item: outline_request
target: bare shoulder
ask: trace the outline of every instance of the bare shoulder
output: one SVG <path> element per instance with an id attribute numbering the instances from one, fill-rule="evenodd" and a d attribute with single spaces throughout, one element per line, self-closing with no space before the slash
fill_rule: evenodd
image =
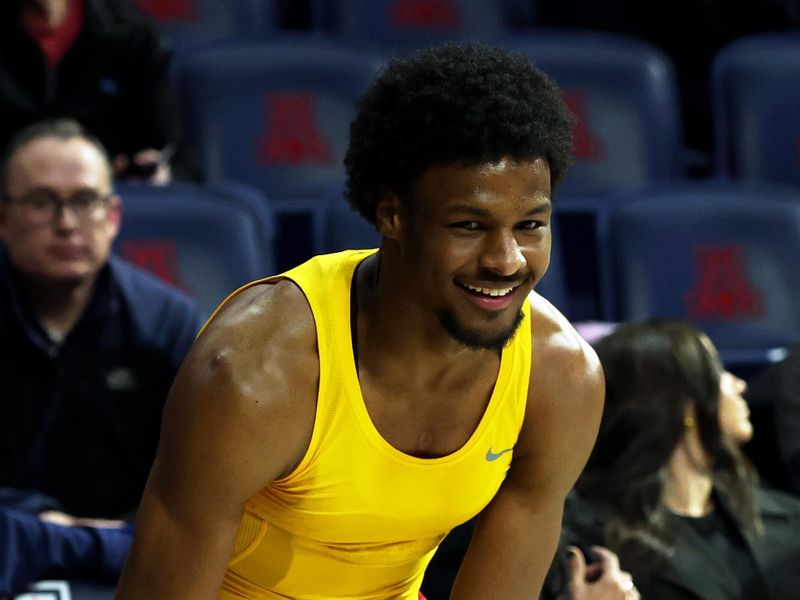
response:
<path id="1" fill-rule="evenodd" d="M 584 391 L 590 396 L 602 395 L 604 391 L 604 381 L 601 365 L 594 350 L 580 335 L 561 312 L 540 295 L 534 292 L 529 297 L 531 312 L 532 346 L 533 346 L 532 382 L 536 382 L 535 389 L 539 391 L 564 391 L 568 388 L 575 392 Z M 577 397 L 572 393 L 573 398 L 580 399 L 581 394 Z"/>
<path id="2" fill-rule="evenodd" d="M 512 480 L 541 500 L 549 489 L 561 501 L 584 466 L 596 438 L 603 407 L 604 381 L 601 366 L 593 349 L 575 330 L 565 317 L 545 299 L 533 292 L 530 297 L 532 340 L 532 364 L 526 412 L 512 467 Z"/>
<path id="3" fill-rule="evenodd" d="M 253 382 L 269 375 L 274 375 L 277 367 L 282 375 L 291 376 L 298 373 L 309 373 L 302 368 L 317 358 L 315 326 L 311 310 L 302 291 L 291 280 L 279 280 L 275 282 L 259 283 L 245 289 L 229 299 L 208 324 L 198 338 L 192 353 L 192 359 L 201 363 L 212 375 Z"/>
<path id="4" fill-rule="evenodd" d="M 283 280 L 273 283 L 259 283 L 245 289 L 227 301 L 199 336 L 178 374 L 166 406 L 161 445 L 181 440 L 188 431 L 220 456 L 267 456 L 271 459 L 251 474 L 257 478 L 275 478 L 290 470 L 300 459 L 310 439 L 315 411 L 319 369 L 314 319 L 303 292 L 292 281 Z"/>

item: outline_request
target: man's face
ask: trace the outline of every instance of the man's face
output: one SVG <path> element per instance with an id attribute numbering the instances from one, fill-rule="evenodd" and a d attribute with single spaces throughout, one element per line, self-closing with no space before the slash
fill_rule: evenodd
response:
<path id="1" fill-rule="evenodd" d="M 398 241 L 407 264 L 410 290 L 433 309 L 446 332 L 460 343 L 473 348 L 501 349 L 519 325 L 522 305 L 530 291 L 548 268 L 551 244 L 551 213 L 549 168 L 545 160 L 539 159 L 516 162 L 510 158 L 498 162 L 473 165 L 448 165 L 432 167 L 418 181 L 406 202 L 403 234 Z"/>
<path id="2" fill-rule="evenodd" d="M 121 212 L 119 199 L 111 195 L 110 174 L 100 152 L 89 142 L 80 138 L 66 140 L 46 137 L 34 140 L 21 147 L 12 158 L 4 201 L 0 202 L 0 239 L 6 244 L 12 264 L 25 275 L 45 283 L 78 283 L 94 276 L 107 260 L 113 240 L 118 232 Z M 48 219 L 47 203 L 54 200 L 64 204 Z"/>

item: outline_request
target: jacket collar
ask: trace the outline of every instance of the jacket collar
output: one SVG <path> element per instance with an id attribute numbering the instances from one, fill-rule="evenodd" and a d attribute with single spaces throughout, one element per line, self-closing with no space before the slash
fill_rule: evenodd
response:
<path id="1" fill-rule="evenodd" d="M 2 294 L 9 302 L 8 314 L 18 322 L 29 341 L 38 349 L 49 353 L 53 343 L 35 316 L 19 283 L 19 276 L 9 261 L 6 251 L 0 246 L 0 287 Z M 102 267 L 98 275 L 92 295 L 86 309 L 74 327 L 68 334 L 65 341 L 75 334 L 80 334 L 118 308 L 120 303 L 119 291 L 114 283 L 115 278 L 112 272 L 114 269 L 113 260 Z"/>

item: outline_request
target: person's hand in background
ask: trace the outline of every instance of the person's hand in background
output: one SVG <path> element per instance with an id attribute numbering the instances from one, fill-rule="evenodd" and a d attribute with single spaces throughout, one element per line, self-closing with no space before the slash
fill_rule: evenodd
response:
<path id="1" fill-rule="evenodd" d="M 570 591 L 572 600 L 640 600 L 640 595 L 634 585 L 630 574 L 620 569 L 619 560 L 615 553 L 601 546 L 594 546 L 589 549 L 597 560 L 587 565 L 586 560 L 580 549 L 574 546 L 570 546 L 566 549 L 569 554 L 568 562 L 570 574 Z"/>

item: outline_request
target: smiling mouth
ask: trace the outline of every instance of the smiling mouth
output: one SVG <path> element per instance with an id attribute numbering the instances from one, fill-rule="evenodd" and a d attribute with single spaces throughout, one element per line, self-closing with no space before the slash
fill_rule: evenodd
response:
<path id="1" fill-rule="evenodd" d="M 479 294 L 483 296 L 494 298 L 500 298 L 508 295 L 514 292 L 514 290 L 519 286 L 514 286 L 502 288 L 488 288 L 473 286 L 468 284 L 458 283 L 461 287 L 470 292 L 475 294 Z"/>

